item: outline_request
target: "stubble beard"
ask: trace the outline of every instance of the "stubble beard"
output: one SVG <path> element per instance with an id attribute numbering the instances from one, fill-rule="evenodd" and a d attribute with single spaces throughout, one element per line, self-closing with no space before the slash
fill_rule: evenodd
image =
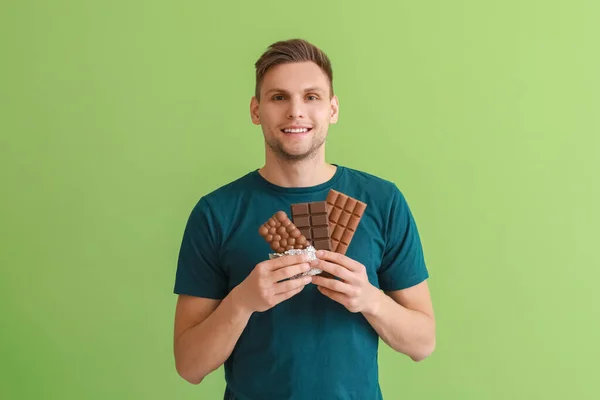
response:
<path id="1" fill-rule="evenodd" d="M 313 136 L 310 149 L 303 153 L 297 154 L 293 154 L 286 151 L 283 146 L 279 140 L 275 138 L 271 140 L 265 140 L 269 147 L 277 157 L 287 162 L 296 162 L 310 159 L 315 157 L 318 150 L 322 147 L 325 142 L 326 137 L 318 138 Z"/>

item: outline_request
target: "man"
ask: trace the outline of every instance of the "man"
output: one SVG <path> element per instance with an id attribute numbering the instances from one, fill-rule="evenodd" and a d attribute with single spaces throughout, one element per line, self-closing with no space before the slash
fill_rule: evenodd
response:
<path id="1" fill-rule="evenodd" d="M 388 346 L 418 362 L 431 354 L 435 345 L 435 321 L 427 283 L 428 274 L 416 225 L 405 199 L 395 184 L 367 173 L 325 162 L 325 144 L 329 124 L 337 123 L 339 108 L 333 89 L 331 63 L 323 52 L 303 39 L 273 43 L 256 63 L 256 91 L 250 105 L 252 123 L 261 125 L 265 143 L 265 165 L 202 197 L 191 212 L 181 245 L 174 291 L 179 295 L 175 316 L 174 349 L 177 372 L 188 381 L 197 385 L 207 375 L 224 364 L 226 382 L 225 399 L 255 400 L 274 399 L 381 399 L 377 357 L 379 336 Z M 257 229 L 279 210 L 289 213 L 291 204 L 325 200 L 331 188 L 365 203 L 367 207 L 345 255 L 329 251 L 318 251 L 316 260 L 309 262 L 305 255 L 288 255 L 270 260 L 268 256 L 272 251 Z M 329 274 L 286 279 L 316 267 Z"/>

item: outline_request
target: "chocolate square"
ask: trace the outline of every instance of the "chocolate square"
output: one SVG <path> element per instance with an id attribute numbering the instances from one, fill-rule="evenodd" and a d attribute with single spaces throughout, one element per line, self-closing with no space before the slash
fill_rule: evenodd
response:
<path id="1" fill-rule="evenodd" d="M 294 224 L 312 245 L 316 250 L 331 250 L 331 244 L 329 222 L 329 217 L 327 213 L 327 204 L 324 200 L 319 202 L 301 203 L 293 204 L 291 207 L 292 220 Z"/>

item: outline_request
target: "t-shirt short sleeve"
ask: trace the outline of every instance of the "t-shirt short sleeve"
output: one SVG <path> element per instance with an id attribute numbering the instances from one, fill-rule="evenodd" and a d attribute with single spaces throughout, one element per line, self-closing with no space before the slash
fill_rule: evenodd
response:
<path id="1" fill-rule="evenodd" d="M 411 287 L 427 279 L 429 275 L 425 264 L 422 245 L 416 224 L 405 198 L 395 185 L 387 223 L 386 238 L 386 246 L 382 259 L 382 263 L 378 272 L 380 289 L 388 291 L 399 290 Z"/>
<path id="2" fill-rule="evenodd" d="M 213 212 L 205 198 L 201 198 L 190 214 L 184 232 L 179 253 L 174 289 L 174 293 L 214 299 L 221 299 L 226 296 L 228 288 L 228 279 L 219 262 L 218 248 L 220 236 L 218 227 Z"/>

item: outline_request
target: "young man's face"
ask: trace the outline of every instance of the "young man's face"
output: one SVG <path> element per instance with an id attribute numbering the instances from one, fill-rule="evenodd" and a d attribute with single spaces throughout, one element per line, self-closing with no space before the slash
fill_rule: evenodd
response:
<path id="1" fill-rule="evenodd" d="M 314 63 L 308 62 L 275 65 L 265 75 L 260 89 L 261 99 L 259 103 L 254 96 L 251 103 L 251 114 L 253 123 L 261 125 L 267 146 L 279 157 L 291 161 L 296 161 L 309 158 L 322 151 L 330 123 L 336 123 L 338 118 L 338 102 L 337 97 L 330 98 L 329 81 L 327 75 Z"/>

